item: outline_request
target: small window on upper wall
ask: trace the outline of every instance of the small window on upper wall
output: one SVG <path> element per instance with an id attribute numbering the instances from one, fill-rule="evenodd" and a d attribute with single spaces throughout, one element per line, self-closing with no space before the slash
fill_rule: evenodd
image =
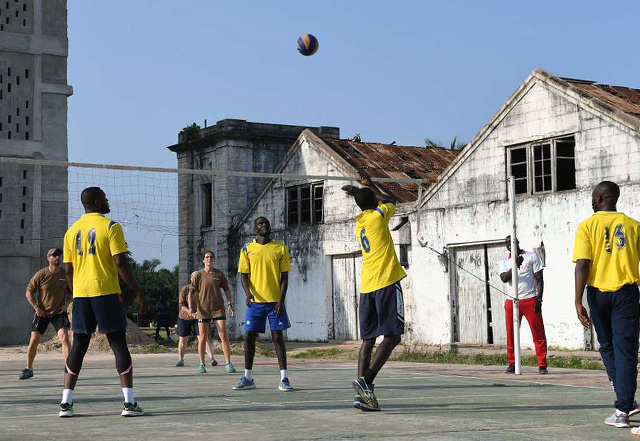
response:
<path id="1" fill-rule="evenodd" d="M 512 175 L 515 180 L 515 194 L 535 194 L 576 189 L 575 166 L 575 139 L 572 135 L 534 143 L 507 148 L 507 175 Z"/>
<path id="2" fill-rule="evenodd" d="M 288 187 L 286 190 L 287 227 L 292 227 L 302 225 L 311 225 L 323 223 L 323 183 L 314 183 Z"/>

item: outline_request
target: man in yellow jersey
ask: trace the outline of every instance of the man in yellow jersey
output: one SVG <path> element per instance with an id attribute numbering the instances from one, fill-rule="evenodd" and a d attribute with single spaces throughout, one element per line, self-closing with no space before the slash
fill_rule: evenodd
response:
<path id="1" fill-rule="evenodd" d="M 361 176 L 360 184 L 366 187 L 359 188 L 349 184 L 342 189 L 354 198 L 356 203 L 362 211 L 356 218 L 355 234 L 363 255 L 363 262 L 361 270 L 361 279 L 359 312 L 360 334 L 363 341 L 360 351 L 358 363 L 358 379 L 351 382 L 358 395 L 354 401 L 354 407 L 364 410 L 379 411 L 380 407 L 375 396 L 373 381 L 395 348 L 401 342 L 401 336 L 404 332 L 404 306 L 402 289 L 400 282 L 406 275 L 397 258 L 389 227 L 389 220 L 396 210 L 395 198 L 378 190 L 369 177 Z M 371 364 L 371 356 L 377 336 L 385 336 L 378 348 L 374 359 Z"/>
<path id="2" fill-rule="evenodd" d="M 576 232 L 573 259 L 575 263 L 575 305 L 578 317 L 583 326 L 590 328 L 590 317 L 582 302 L 584 288 L 587 287 L 587 297 L 589 308 L 600 346 L 600 352 L 608 375 L 611 380 L 616 394 L 615 413 L 605 420 L 605 424 L 621 428 L 629 427 L 629 415 L 639 413 L 635 399 L 639 341 L 640 311 L 638 284 L 639 279 L 640 233 L 640 223 L 622 213 L 616 211 L 616 204 L 620 194 L 620 188 L 613 182 L 603 181 L 596 186 L 592 194 L 592 206 L 595 214 L 580 224 Z"/>
<path id="3" fill-rule="evenodd" d="M 123 416 L 139 416 L 145 414 L 134 399 L 133 388 L 132 362 L 126 340 L 127 319 L 124 308 L 118 278 L 118 274 L 136 294 L 142 315 L 147 310 L 147 302 L 133 275 L 126 256 L 128 250 L 122 228 L 119 224 L 103 216 L 110 212 L 109 203 L 103 191 L 97 187 L 89 187 L 82 191 L 81 200 L 86 213 L 69 228 L 64 237 L 64 259 L 68 284 L 73 294 L 73 344 L 65 365 L 64 385 L 63 396 L 59 412 L 60 417 L 74 417 L 73 404 L 73 391 L 92 335 L 98 326 L 100 332 L 106 335 L 116 360 L 116 367 L 119 374 L 124 398 Z"/>
<path id="4" fill-rule="evenodd" d="M 252 376 L 252 368 L 254 359 L 257 334 L 265 331 L 268 317 L 273 342 L 278 359 L 281 376 L 279 390 L 287 392 L 293 390 L 287 375 L 287 362 L 283 331 L 291 327 L 285 306 L 285 301 L 288 285 L 288 275 L 290 268 L 290 257 L 289 252 L 285 244 L 271 239 L 271 229 L 270 222 L 264 217 L 258 217 L 253 224 L 257 235 L 256 239 L 242 248 L 239 260 L 238 271 L 241 275 L 241 283 L 246 295 L 247 309 L 245 323 L 246 336 L 244 353 L 245 359 L 245 372 L 233 389 L 238 390 L 255 389 L 255 382 Z"/>

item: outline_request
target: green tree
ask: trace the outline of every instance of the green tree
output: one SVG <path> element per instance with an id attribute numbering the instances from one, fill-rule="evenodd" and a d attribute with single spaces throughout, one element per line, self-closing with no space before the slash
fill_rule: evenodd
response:
<path id="1" fill-rule="evenodd" d="M 146 325 L 152 320 L 156 318 L 156 304 L 162 299 L 169 303 L 170 311 L 174 311 L 177 318 L 178 292 L 178 266 L 176 265 L 173 270 L 162 268 L 158 269 L 161 263 L 158 259 L 145 260 L 140 264 L 134 260 L 130 252 L 126 255 L 134 275 L 146 297 L 149 304 L 149 309 L 145 317 L 140 317 L 139 320 L 140 325 Z M 134 321 L 136 321 L 137 308 L 136 297 L 129 287 L 120 279 L 120 284 L 124 299 L 124 303 L 128 316 Z"/>
<path id="2" fill-rule="evenodd" d="M 459 142 L 456 135 L 451 142 L 448 147 L 444 146 L 443 143 L 434 140 L 429 137 L 425 138 L 425 147 L 442 148 L 447 148 L 453 150 L 461 150 L 465 148 L 468 143 L 466 142 Z"/>
<path id="3" fill-rule="evenodd" d="M 179 133 L 179 138 L 180 142 L 187 142 L 199 139 L 200 135 L 201 127 L 194 122 L 194 123 L 183 128 Z"/>

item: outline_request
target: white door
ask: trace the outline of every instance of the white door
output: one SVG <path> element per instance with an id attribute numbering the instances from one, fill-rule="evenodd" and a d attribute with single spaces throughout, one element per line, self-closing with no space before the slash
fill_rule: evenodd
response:
<path id="1" fill-rule="evenodd" d="M 358 330 L 357 309 L 359 293 L 359 274 L 362 258 L 361 256 L 353 255 L 347 256 L 337 256 L 332 258 L 332 283 L 333 305 L 333 327 L 334 333 L 333 338 L 337 340 L 359 340 Z"/>

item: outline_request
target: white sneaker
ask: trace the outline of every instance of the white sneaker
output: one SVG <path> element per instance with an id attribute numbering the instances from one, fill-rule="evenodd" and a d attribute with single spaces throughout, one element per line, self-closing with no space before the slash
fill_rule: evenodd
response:
<path id="1" fill-rule="evenodd" d="M 64 418 L 72 417 L 74 416 L 73 403 L 70 404 L 66 403 L 61 403 L 59 409 L 59 417 L 66 417 Z"/>

